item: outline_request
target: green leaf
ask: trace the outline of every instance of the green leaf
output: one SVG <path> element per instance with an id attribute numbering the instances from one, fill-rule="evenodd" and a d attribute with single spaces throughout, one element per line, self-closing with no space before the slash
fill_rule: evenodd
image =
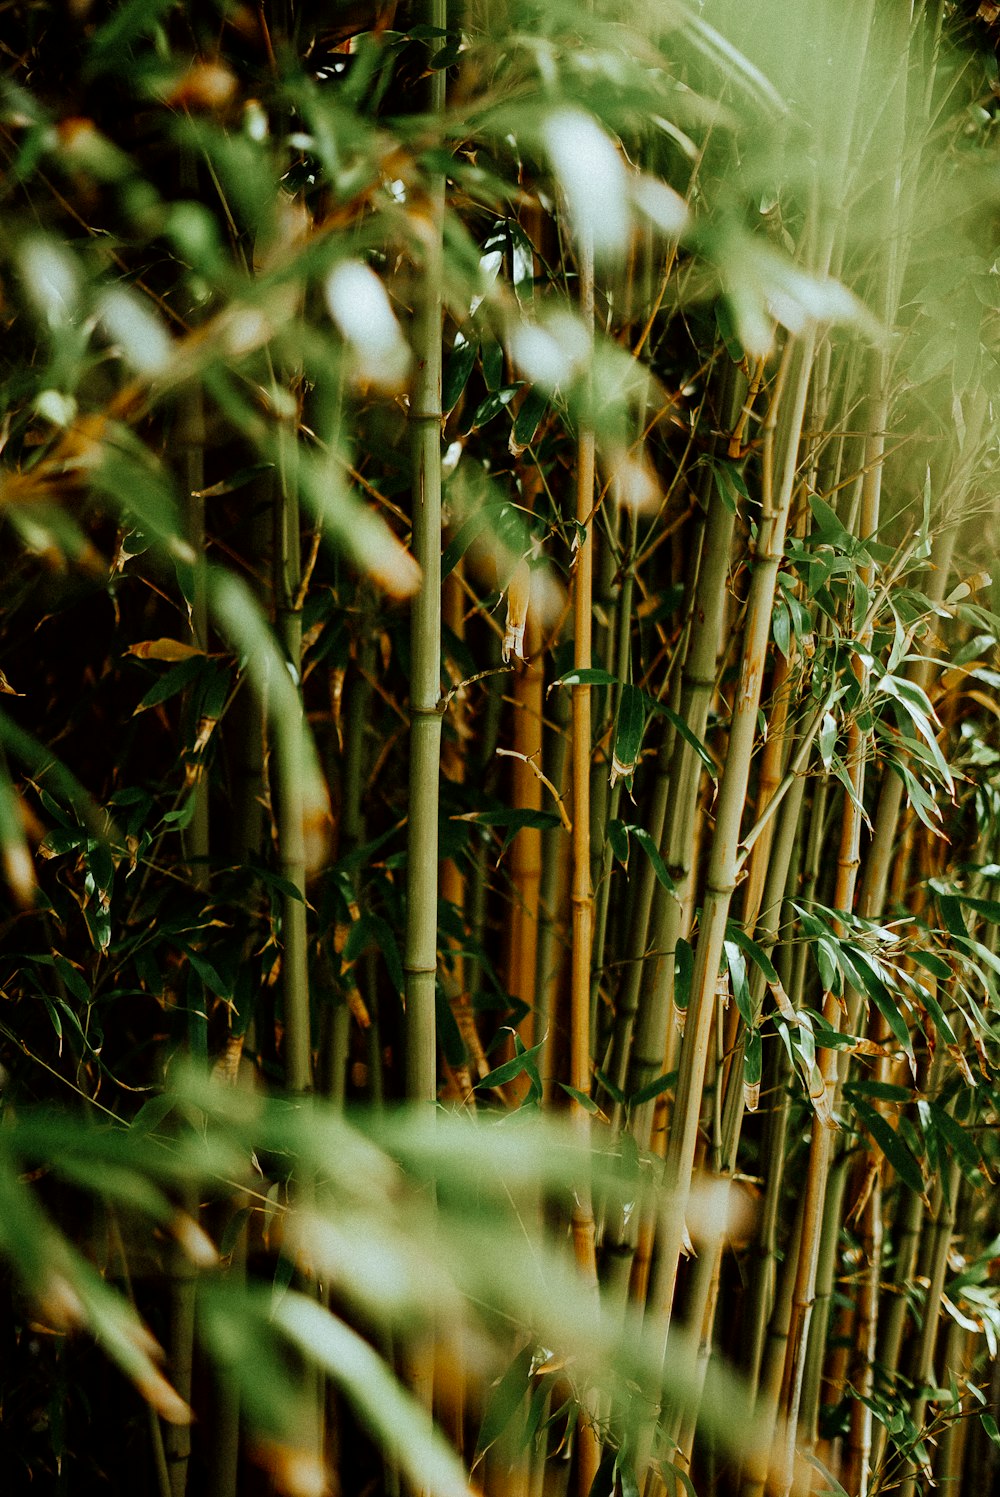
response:
<path id="1" fill-rule="evenodd" d="M 808 502 L 816 523 L 818 535 L 823 543 L 831 545 L 849 555 L 857 548 L 857 540 L 845 528 L 830 505 L 816 494 L 810 494 Z"/>
<path id="2" fill-rule="evenodd" d="M 511 444 L 514 449 L 521 450 L 531 446 L 548 405 L 548 396 L 540 389 L 530 388 L 515 416 Z"/>
<path id="3" fill-rule="evenodd" d="M 488 424 L 492 420 L 512 401 L 520 388 L 521 383 L 504 387 L 487 395 L 477 408 L 473 418 L 472 429 L 477 430 Z"/>
<path id="4" fill-rule="evenodd" d="M 188 795 L 180 806 L 165 813 L 161 819 L 160 825 L 172 827 L 175 831 L 183 831 L 190 825 L 196 806 L 196 800 L 194 795 Z"/>
<path id="5" fill-rule="evenodd" d="M 205 658 L 196 656 L 173 665 L 149 688 L 134 710 L 135 714 L 165 702 L 180 692 L 197 678 L 206 667 Z"/>
<path id="6" fill-rule="evenodd" d="M 534 1069 L 535 1058 L 541 1055 L 545 1042 L 543 1041 L 537 1045 L 528 1049 L 524 1049 L 510 1060 L 493 1069 L 477 1083 L 477 1089 L 489 1087 L 498 1087 L 506 1084 L 523 1073 L 530 1072 Z"/>
<path id="7" fill-rule="evenodd" d="M 54 953 L 54 964 L 62 979 L 65 986 L 77 999 L 86 1004 L 91 1001 L 91 991 L 83 976 L 72 963 L 59 953 Z"/>
<path id="8" fill-rule="evenodd" d="M 853 1100 L 854 1110 L 870 1135 L 901 1180 L 918 1195 L 924 1196 L 925 1186 L 920 1165 L 900 1136 L 880 1113 L 856 1096 Z"/>
<path id="9" fill-rule="evenodd" d="M 662 1461 L 661 1466 L 664 1477 L 669 1477 L 675 1495 L 678 1491 L 678 1486 L 682 1488 L 687 1497 L 699 1497 L 690 1476 L 680 1467 L 668 1461 Z"/>
<path id="10" fill-rule="evenodd" d="M 753 1020 L 751 996 L 747 977 L 745 960 L 741 951 L 735 942 L 727 940 L 723 944 L 734 998 L 741 1016 L 748 1028 L 752 1028 Z"/>
<path id="11" fill-rule="evenodd" d="M 751 1029 L 747 1035 L 744 1053 L 744 1087 L 748 1100 L 748 1106 L 752 1098 L 753 1107 L 756 1107 L 762 1075 L 762 1041 L 759 1029 Z"/>
<path id="12" fill-rule="evenodd" d="M 646 720 L 644 693 L 633 685 L 625 684 L 620 688 L 611 774 L 612 786 L 618 777 L 625 777 L 629 782 L 638 763 Z"/>
<path id="13" fill-rule="evenodd" d="M 775 987 L 780 985 L 779 976 L 770 958 L 758 944 L 746 934 L 736 921 L 728 920 L 726 926 L 726 938 L 737 945 L 740 949 L 758 968 L 767 984 Z"/>
<path id="14" fill-rule="evenodd" d="M 530 1343 L 518 1351 L 498 1382 L 490 1392 L 477 1439 L 475 1455 L 477 1460 L 506 1430 L 520 1407 L 530 1387 L 530 1377 L 533 1360 L 533 1349 Z"/>
<path id="15" fill-rule="evenodd" d="M 627 826 L 616 817 L 609 821 L 607 829 L 608 839 L 615 860 L 624 867 L 627 868 L 629 854 L 629 836 Z"/>
<path id="16" fill-rule="evenodd" d="M 654 840 L 648 831 L 643 827 L 631 824 L 625 824 L 625 831 L 638 842 L 649 858 L 658 881 L 669 893 L 674 894 L 676 890 L 676 886 L 667 869 L 666 865 Z"/>
<path id="17" fill-rule="evenodd" d="M 739 339 L 737 322 L 726 297 L 721 297 L 715 303 L 715 316 L 718 330 L 730 359 L 736 364 L 741 364 L 747 355 Z"/>
<path id="18" fill-rule="evenodd" d="M 775 605 L 772 628 L 775 644 L 785 660 L 789 659 L 791 648 L 791 624 L 789 612 L 786 606 L 782 601 L 778 600 Z"/>
<path id="19" fill-rule="evenodd" d="M 290 1289 L 272 1309 L 273 1320 L 310 1361 L 323 1367 L 353 1406 L 357 1417 L 392 1453 L 415 1489 L 433 1491 L 436 1497 L 467 1497 L 468 1486 L 461 1463 L 425 1412 L 368 1342 L 312 1299 Z"/>
<path id="20" fill-rule="evenodd" d="M 461 47 L 461 39 L 459 38 L 448 43 L 436 52 L 430 60 L 428 66 L 433 71 L 439 71 L 454 66 L 459 59 Z"/>
<path id="21" fill-rule="evenodd" d="M 437 1031 L 437 1041 L 448 1065 L 454 1068 L 466 1064 L 468 1060 L 468 1052 L 452 1008 L 440 985 L 435 984 L 435 1011 Z M 402 986 L 397 991 L 402 992 Z"/>
<path id="22" fill-rule="evenodd" d="M 503 350 L 499 343 L 491 334 L 487 333 L 480 341 L 480 350 L 484 381 L 489 392 L 496 393 L 501 387 L 504 364 Z"/>
<path id="23" fill-rule="evenodd" d="M 549 691 L 561 686 L 593 685 L 602 686 L 617 685 L 617 677 L 605 670 L 598 668 L 585 668 L 587 669 L 571 670 L 566 672 L 551 683 Z"/>
<path id="24" fill-rule="evenodd" d="M 845 1094 L 852 1096 L 857 1095 L 888 1101 L 903 1103 L 909 1102 L 913 1095 L 910 1089 L 889 1083 L 866 1078 L 858 1078 L 845 1083 Z"/>
<path id="25" fill-rule="evenodd" d="M 442 413 L 447 416 L 454 408 L 462 394 L 475 363 L 478 352 L 478 342 L 468 338 L 463 334 L 458 334 L 445 367 L 442 378 Z"/>
<path id="26" fill-rule="evenodd" d="M 218 482 L 200 491 L 197 497 L 204 499 L 221 497 L 247 486 L 263 474 L 275 471 L 275 463 L 268 461 L 261 461 L 237 470 Z"/>
<path id="27" fill-rule="evenodd" d="M 232 997 L 232 985 L 223 980 L 213 965 L 199 953 L 189 946 L 178 943 L 178 948 L 186 954 L 191 966 L 207 987 L 218 996 L 228 999 Z"/>
<path id="28" fill-rule="evenodd" d="M 677 1009 L 683 1012 L 688 1008 L 693 970 L 693 950 L 688 941 L 680 937 L 676 945 L 675 960 L 674 1004 Z"/>
<path id="29" fill-rule="evenodd" d="M 79 847 L 86 839 L 86 834 L 82 831 L 57 828 L 46 834 L 43 843 L 45 850 L 55 856 L 62 855 Z"/>
<path id="30" fill-rule="evenodd" d="M 619 1480 L 621 1491 L 621 1497 L 640 1497 L 640 1490 L 632 1463 L 620 1452 L 616 1459 L 614 1468 Z"/>
<path id="31" fill-rule="evenodd" d="M 597 1103 L 589 1095 L 566 1083 L 560 1082 L 560 1088 L 578 1103 L 588 1114 L 602 1118 L 606 1117 Z"/>
<path id="32" fill-rule="evenodd" d="M 609 1077 L 601 1068 L 594 1066 L 595 1079 L 613 1101 L 620 1105 L 625 1105 L 627 1099 L 623 1091 L 611 1081 Z"/>
<path id="33" fill-rule="evenodd" d="M 824 1479 L 828 1483 L 827 1487 L 818 1497 L 848 1497 L 848 1493 L 836 1478 L 815 1454 L 803 1448 L 801 1452 L 806 1460 Z"/>
<path id="34" fill-rule="evenodd" d="M 851 947 L 849 961 L 860 990 L 874 1001 L 888 1024 L 904 1053 L 912 1056 L 912 1039 L 907 1023 L 896 1002 L 894 996 L 887 988 L 884 980 L 867 954 L 856 947 Z M 842 947 L 841 952 L 842 960 L 848 955 Z"/>
<path id="35" fill-rule="evenodd" d="M 466 814 L 456 819 L 469 821 L 479 825 L 496 828 L 504 828 L 515 832 L 528 827 L 544 830 L 560 824 L 560 817 L 555 813 L 525 809 L 499 808 L 493 810 Z"/>
<path id="36" fill-rule="evenodd" d="M 657 700 L 654 704 L 656 711 L 667 719 L 688 745 L 697 755 L 712 778 L 718 778 L 718 771 L 715 761 L 705 746 L 681 716 Z"/>
<path id="37" fill-rule="evenodd" d="M 629 1096 L 627 1104 L 631 1107 L 641 1105 L 654 1099 L 676 1084 L 678 1072 L 674 1070 L 659 1077 L 640 1088 Z"/>
<path id="38" fill-rule="evenodd" d="M 912 952 L 913 959 L 926 970 L 936 977 L 943 980 L 952 978 L 952 971 L 948 962 L 942 958 L 932 953 L 917 950 Z"/>
<path id="39" fill-rule="evenodd" d="M 928 1108 L 934 1127 L 951 1152 L 959 1161 L 968 1177 L 969 1171 L 975 1172 L 974 1178 L 978 1178 L 978 1172 L 982 1165 L 982 1158 L 973 1137 L 967 1132 L 945 1107 L 935 1102 L 928 1102 Z"/>

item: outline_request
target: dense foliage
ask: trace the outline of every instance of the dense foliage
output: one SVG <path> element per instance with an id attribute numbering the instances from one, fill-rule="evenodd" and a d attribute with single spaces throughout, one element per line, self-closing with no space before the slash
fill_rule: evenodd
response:
<path id="1" fill-rule="evenodd" d="M 3 7 L 2 459 L 0 838 L 6 884 L 0 950 L 3 1467 L 20 1489 L 214 1494 L 480 1490 L 506 1494 L 725 1492 L 987 1490 L 1000 1438 L 996 1207 L 1000 962 L 1000 599 L 988 569 L 998 541 L 996 7 L 869 0 L 798 10 L 780 0 L 391 0 L 337 4 L 74 0 Z"/>

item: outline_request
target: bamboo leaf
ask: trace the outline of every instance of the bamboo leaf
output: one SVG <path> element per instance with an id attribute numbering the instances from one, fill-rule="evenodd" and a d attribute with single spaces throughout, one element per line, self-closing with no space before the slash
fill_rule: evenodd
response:
<path id="1" fill-rule="evenodd" d="M 979 1182 L 982 1158 L 974 1140 L 948 1110 L 940 1104 L 932 1101 L 928 1103 L 928 1111 L 934 1127 L 949 1150 L 959 1161 L 967 1177 L 975 1184 Z"/>
<path id="2" fill-rule="evenodd" d="M 629 1096 L 628 1101 L 630 1106 L 639 1106 L 654 1099 L 675 1085 L 677 1080 L 677 1072 L 676 1070 L 659 1077 L 640 1088 Z"/>
<path id="3" fill-rule="evenodd" d="M 519 1350 L 491 1392 L 486 1406 L 476 1443 L 475 1462 L 500 1437 L 510 1424 L 529 1390 L 533 1358 L 533 1349 L 529 1343 Z"/>
<path id="4" fill-rule="evenodd" d="M 853 1107 L 861 1122 L 901 1180 L 919 1195 L 923 1197 L 925 1186 L 920 1165 L 901 1138 L 881 1114 L 858 1097 L 853 1097 Z"/>
<path id="5" fill-rule="evenodd" d="M 680 1467 L 668 1461 L 663 1461 L 662 1468 L 664 1475 L 669 1475 L 676 1494 L 678 1486 L 682 1488 L 687 1497 L 697 1497 L 697 1493 L 690 1476 Z"/>
<path id="6" fill-rule="evenodd" d="M 612 789 L 618 778 L 625 778 L 629 784 L 639 759 L 646 720 L 643 691 L 626 683 L 620 687 L 610 782 Z"/>
<path id="7" fill-rule="evenodd" d="M 204 657 L 200 653 L 192 658 L 182 659 L 156 681 L 143 696 L 134 710 L 134 715 L 162 704 L 178 694 L 199 677 L 205 667 Z"/>
<path id="8" fill-rule="evenodd" d="M 453 819 L 457 820 L 468 821 L 478 825 L 494 828 L 504 828 L 514 833 L 526 828 L 546 829 L 560 825 L 560 817 L 555 813 L 529 809 L 497 808 L 493 810 L 464 814 Z"/>
<path id="9" fill-rule="evenodd" d="M 141 659 L 150 659 L 167 662 L 177 662 L 204 656 L 204 651 L 188 643 L 168 638 L 161 638 L 134 643 L 128 647 L 125 653 Z"/>
<path id="10" fill-rule="evenodd" d="M 629 230 L 628 190 L 624 166 L 616 148 L 591 115 L 579 109 L 567 107 L 550 114 L 543 124 L 545 143 L 556 175 L 566 199 L 574 232 L 581 242 L 591 243 L 597 259 L 618 259 L 625 251 Z"/>
<path id="11" fill-rule="evenodd" d="M 568 1095 L 573 1098 L 584 1111 L 604 1122 L 609 1122 L 607 1116 L 595 1101 L 589 1095 L 566 1083 L 560 1082 L 560 1087 Z"/>
<path id="12" fill-rule="evenodd" d="M 780 980 L 778 974 L 770 958 L 758 944 L 743 931 L 736 921 L 728 920 L 726 926 L 726 939 L 734 944 L 755 964 L 769 986 L 780 987 Z"/>
<path id="13" fill-rule="evenodd" d="M 734 941 L 726 940 L 724 944 L 725 955 L 731 982 L 733 994 L 742 1019 L 749 1029 L 753 1027 L 752 1003 L 743 953 Z"/>
<path id="14" fill-rule="evenodd" d="M 601 686 L 611 686 L 617 684 L 617 677 L 608 671 L 598 668 L 570 669 L 552 682 L 548 689 L 550 691 L 560 686 L 594 685 Z"/>
<path id="15" fill-rule="evenodd" d="M 627 869 L 629 853 L 629 838 L 628 829 L 625 824 L 615 817 L 609 821 L 607 831 L 608 839 L 615 860 Z"/>
<path id="16" fill-rule="evenodd" d="M 309 1359 L 322 1366 L 352 1404 L 358 1417 L 395 1457 L 413 1485 L 438 1497 L 469 1497 L 469 1488 L 460 1463 L 423 1409 L 403 1387 L 371 1346 L 360 1336 L 310 1298 L 289 1289 L 273 1309 L 274 1322 Z"/>
<path id="17" fill-rule="evenodd" d="M 848 1497 L 848 1493 L 836 1478 L 816 1455 L 804 1448 L 802 1452 L 805 1459 L 824 1479 L 829 1485 L 821 1492 L 820 1497 Z"/>
<path id="18" fill-rule="evenodd" d="M 661 854 L 649 832 L 643 827 L 632 824 L 624 824 L 625 831 L 638 842 L 649 858 L 658 881 L 670 894 L 675 894 L 676 886 L 669 873 Z"/>
<path id="19" fill-rule="evenodd" d="M 536 1058 L 544 1052 L 545 1045 L 544 1041 L 533 1047 L 524 1050 L 491 1071 L 478 1082 L 478 1088 L 503 1086 L 523 1073 L 532 1071 Z"/>
<path id="20" fill-rule="evenodd" d="M 528 390 L 527 394 L 515 416 L 509 445 L 512 455 L 516 456 L 528 448 L 534 440 L 542 419 L 547 408 L 549 399 L 545 392 L 533 388 Z"/>
<path id="21" fill-rule="evenodd" d="M 500 389 L 487 395 L 476 409 L 473 417 L 472 430 L 479 430 L 490 422 L 504 409 L 511 403 L 522 385 L 514 384 Z"/>
<path id="22" fill-rule="evenodd" d="M 762 1043 L 759 1029 L 752 1029 L 748 1032 L 744 1052 L 744 1069 L 743 1080 L 745 1104 L 748 1111 L 754 1112 L 758 1109 L 762 1071 Z"/>
<path id="23" fill-rule="evenodd" d="M 675 953 L 674 1003 L 680 1014 L 685 1013 L 689 1002 L 693 972 L 694 960 L 692 947 L 686 939 L 678 938 Z"/>
<path id="24" fill-rule="evenodd" d="M 647 704 L 652 703 L 653 709 L 666 718 L 689 746 L 693 749 L 712 778 L 718 778 L 718 770 L 715 762 L 707 748 L 693 732 L 684 719 L 664 704 L 647 697 Z"/>

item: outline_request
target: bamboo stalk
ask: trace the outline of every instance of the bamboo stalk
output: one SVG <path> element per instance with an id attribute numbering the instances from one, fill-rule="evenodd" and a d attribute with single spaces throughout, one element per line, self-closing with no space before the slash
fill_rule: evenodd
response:
<path id="1" fill-rule="evenodd" d="M 719 785 L 715 830 L 708 869 L 681 1060 L 676 1106 L 667 1155 L 668 1203 L 660 1212 L 661 1246 L 650 1291 L 658 1341 L 665 1352 L 697 1137 L 703 1084 L 716 1002 L 716 987 L 726 923 L 738 872 L 739 837 L 753 748 L 774 593 L 792 495 L 815 336 L 811 333 L 788 344 L 775 396 L 777 432 L 775 470 L 779 476 L 773 493 L 765 494 L 747 604 L 739 687 L 731 721 L 726 763 Z"/>
<path id="2" fill-rule="evenodd" d="M 462 1104 L 475 1109 L 475 1097 L 472 1072 L 480 1079 L 490 1067 L 484 1055 L 468 993 L 467 962 L 452 939 L 449 943 L 451 972 L 446 988 L 446 996 L 465 1049 L 465 1059 L 460 1065 L 449 1067 Z M 442 749 L 442 772 L 452 783 L 460 783 L 465 779 L 466 743 L 471 736 L 465 693 L 461 691 L 451 702 L 451 736 Z M 460 563 L 444 581 L 442 600 L 442 619 L 456 639 L 462 640 L 465 634 L 464 601 Z M 466 881 L 463 869 L 456 859 L 447 859 L 440 869 L 440 897 L 453 907 L 460 920 L 465 923 Z"/>
<path id="3" fill-rule="evenodd" d="M 177 401 L 176 436 L 183 495 L 184 535 L 193 553 L 189 618 L 193 645 L 207 654 L 209 647 L 204 486 L 206 431 L 203 390 L 194 380 L 182 388 Z M 181 1400 L 191 1404 L 196 1324 L 196 1271 L 185 1253 L 176 1244 L 172 1251 L 170 1354 L 172 1377 Z M 209 786 L 202 752 L 191 758 L 186 767 L 193 810 L 183 838 L 192 887 L 204 894 L 208 891 L 210 851 Z M 172 1497 L 186 1497 L 191 1452 L 191 1425 L 163 1423 L 163 1448 Z M 193 1054 L 207 1056 L 207 994 L 204 1001 L 205 1017 L 196 1016 L 189 1005 L 187 1038 Z M 197 165 L 191 154 L 183 152 L 179 165 L 180 190 L 197 193 Z M 198 1200 L 189 1188 L 184 1195 L 184 1211 L 197 1218 Z"/>
<path id="4" fill-rule="evenodd" d="M 635 1034 L 628 1066 L 628 1092 L 633 1094 L 658 1076 L 664 1063 L 674 989 L 674 957 L 678 938 L 688 933 L 683 907 L 692 883 L 701 762 L 682 736 L 675 736 L 667 775 L 660 760 L 650 833 L 660 841 L 662 854 L 676 886 L 672 895 L 656 882 L 651 869 L 645 869 L 631 956 L 645 949 L 646 930 L 650 930 L 654 957 L 631 968 L 623 995 L 620 1048 L 624 1062 L 635 1022 Z M 690 582 L 691 625 L 682 673 L 680 714 L 699 741 L 704 738 L 716 677 L 716 663 L 720 648 L 734 516 L 706 479 L 705 496 L 709 515 L 698 547 L 692 549 Z M 735 367 L 727 363 L 722 395 L 723 421 L 734 431 L 748 390 Z M 632 1130 L 640 1147 L 648 1147 L 654 1107 L 648 1104 L 633 1109 Z M 621 1063 L 612 1073 L 619 1082 Z"/>
<path id="5" fill-rule="evenodd" d="M 528 826 L 519 831 L 510 850 L 510 872 L 514 890 L 506 948 L 507 985 L 510 996 L 526 1004 L 528 1011 L 521 1025 L 521 1037 L 527 1047 L 542 1039 L 536 1031 L 536 992 L 542 865 L 542 829 Z M 533 766 L 541 768 L 544 701 L 544 664 L 540 653 L 541 639 L 536 617 L 529 611 L 525 626 L 526 662 L 516 675 L 514 685 L 513 747 L 516 755 L 512 764 L 512 806 L 539 812 L 543 807 L 543 785 Z"/>
<path id="6" fill-rule="evenodd" d="M 437 174 L 428 185 L 428 229 L 413 330 L 416 371 L 410 396 L 413 478 L 413 550 L 423 575 L 411 612 L 410 755 L 407 860 L 407 917 L 404 960 L 406 1019 L 406 1093 L 411 1101 L 433 1102 L 437 1091 L 435 994 L 437 970 L 438 856 L 438 818 L 441 733 L 440 698 L 441 640 L 441 410 L 444 175 Z M 439 115 L 445 107 L 446 71 L 432 70 L 428 84 L 428 110 Z M 426 0 L 427 25 L 442 30 L 447 28 L 447 0 Z"/>
<path id="7" fill-rule="evenodd" d="M 941 1304 L 956 1214 L 956 1197 L 961 1176 L 957 1163 L 951 1162 L 935 1194 L 935 1204 L 929 1224 L 929 1282 L 922 1309 L 922 1324 L 911 1371 L 912 1384 L 915 1390 L 910 1409 L 910 1421 L 918 1431 L 923 1428 L 928 1399 L 928 1391 L 934 1380 L 934 1355 L 937 1342 Z M 918 1477 L 926 1477 L 925 1467 L 917 1456 L 899 1489 L 899 1497 L 915 1497 Z"/>
<path id="8" fill-rule="evenodd" d="M 592 961 L 592 1031 L 595 1038 L 595 1053 L 602 1056 L 606 1048 L 603 1038 L 597 1042 L 600 1031 L 597 1020 L 612 883 L 612 851 L 605 829 L 610 821 L 618 818 L 621 793 L 621 780 L 617 780 L 608 793 L 606 813 L 602 820 L 593 815 L 594 840 L 601 852 L 596 864 L 598 887 Z M 632 565 L 635 551 L 636 517 L 634 508 L 630 508 L 625 516 L 625 536 L 621 583 L 616 600 L 615 617 L 618 631 L 608 642 L 609 670 L 623 684 L 631 681 L 631 646 L 632 612 L 635 579 Z M 606 757 L 602 757 L 595 766 L 595 780 L 599 775 L 602 783 L 608 768 Z M 616 709 L 621 690 L 614 692 Z"/>
<path id="9" fill-rule="evenodd" d="M 279 870 L 291 889 L 282 894 L 282 950 L 281 980 L 285 1033 L 284 1046 L 286 1086 L 294 1094 L 308 1093 L 312 1086 L 312 1048 L 306 917 L 306 871 L 305 812 L 300 746 L 306 729 L 300 692 L 296 691 L 297 721 L 275 736 L 271 755 L 277 771 L 275 801 Z M 278 634 L 297 687 L 301 681 L 302 626 L 300 513 L 296 474 L 294 434 L 283 423 L 280 438 L 280 460 L 274 512 L 274 594 Z"/>
<path id="10" fill-rule="evenodd" d="M 539 896 L 540 921 L 536 958 L 536 1030 L 543 1045 L 540 1060 L 544 1104 L 548 1105 L 552 1097 L 556 1032 L 560 1018 L 559 997 L 568 941 L 560 913 L 564 909 L 568 890 L 570 841 L 561 825 L 542 832 L 542 869 Z M 568 798 L 567 778 L 570 770 L 567 732 L 570 710 L 567 694 L 561 691 L 554 697 L 552 731 L 543 730 L 545 776 L 557 786 L 564 800 Z"/>
<path id="11" fill-rule="evenodd" d="M 593 897 L 591 885 L 591 687 L 581 682 L 572 687 L 571 708 L 571 857 L 571 897 L 572 919 L 570 999 L 570 1085 L 587 1097 L 591 1087 L 591 973 L 593 926 Z M 579 540 L 573 576 L 574 671 L 589 671 L 592 661 L 593 511 L 596 469 L 596 443 L 592 412 L 587 411 L 578 422 L 575 515 Z M 591 1194 L 588 1188 L 575 1191 L 571 1216 L 574 1251 L 578 1269 L 597 1295 L 595 1224 Z M 590 1412 L 584 1407 L 577 1420 L 577 1497 L 588 1497 L 600 1463 L 600 1446 Z M 592 341 L 594 330 L 594 259 L 592 245 L 584 233 L 577 250 L 580 279 L 580 315 Z M 572 1109 L 577 1128 L 589 1139 L 590 1118 L 580 1102 L 573 1100 Z"/>
<path id="12" fill-rule="evenodd" d="M 689 1395 L 680 1444 L 680 1457 L 689 1466 L 707 1367 L 712 1351 L 714 1321 L 720 1285 L 723 1251 L 727 1235 L 731 1187 L 728 1183 L 735 1170 L 746 1099 L 742 1065 L 745 1033 L 734 1051 L 728 1071 L 717 1143 L 719 1184 L 726 1182 L 726 1207 L 714 1213 L 715 1228 L 707 1234 L 700 1248 L 701 1266 L 695 1288 L 703 1287 L 704 1304 L 699 1306 L 696 1296 L 689 1297 L 689 1313 L 701 1327 L 695 1386 Z M 795 845 L 806 783 L 801 776 L 785 800 L 777 833 L 768 861 L 766 879 L 755 899 L 763 901 L 757 929 L 747 929 L 747 935 L 755 935 L 763 950 L 770 955 L 777 940 L 780 918 Z M 759 1018 L 763 1006 L 764 978 L 755 968 L 751 997 L 753 1013 Z M 721 1067 L 716 1088 L 717 1096 L 724 1087 Z M 682 1428 L 675 1415 L 675 1430 Z"/>

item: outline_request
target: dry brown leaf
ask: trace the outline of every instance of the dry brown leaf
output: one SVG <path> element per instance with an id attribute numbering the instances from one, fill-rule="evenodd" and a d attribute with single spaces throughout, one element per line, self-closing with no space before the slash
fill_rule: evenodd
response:
<path id="1" fill-rule="evenodd" d="M 159 638 L 161 639 L 143 641 L 130 645 L 125 653 L 139 658 L 174 663 L 203 655 L 205 652 L 197 647 L 171 638 Z"/>

